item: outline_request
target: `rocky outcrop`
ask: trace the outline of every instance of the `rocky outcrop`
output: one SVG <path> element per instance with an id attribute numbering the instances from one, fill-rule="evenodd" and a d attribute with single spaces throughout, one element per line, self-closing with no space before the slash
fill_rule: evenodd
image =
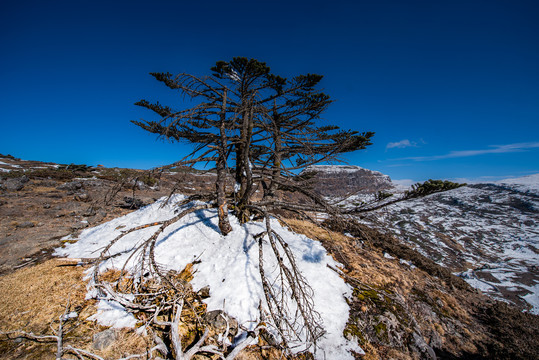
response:
<path id="1" fill-rule="evenodd" d="M 394 187 L 389 176 L 383 174 L 378 172 L 356 166 L 346 165 L 318 165 L 314 166 L 310 166 L 303 171 L 303 174 L 313 174 L 312 183 L 315 191 L 324 196 L 341 196 L 359 192 L 369 194 L 393 189 Z"/>

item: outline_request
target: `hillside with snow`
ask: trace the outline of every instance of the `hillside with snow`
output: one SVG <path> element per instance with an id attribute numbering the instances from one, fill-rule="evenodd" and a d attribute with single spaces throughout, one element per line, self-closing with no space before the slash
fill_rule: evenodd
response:
<path id="1" fill-rule="evenodd" d="M 395 204 L 373 213 L 360 220 L 385 233 L 393 235 L 419 252 L 464 279 L 467 283 L 493 298 L 509 302 L 533 314 L 539 314 L 539 218 L 539 193 L 537 183 L 539 176 L 530 176 L 525 178 L 511 179 L 489 184 L 474 184 L 453 190 Z M 209 310 L 224 310 L 250 332 L 260 320 L 260 304 L 265 304 L 264 292 L 259 275 L 260 265 L 256 235 L 264 231 L 263 223 L 253 222 L 241 226 L 232 215 L 233 232 L 224 238 L 217 230 L 217 218 L 215 210 L 201 210 L 190 215 L 166 231 L 157 243 L 156 252 L 157 262 L 166 269 L 179 271 L 196 258 L 196 274 L 192 282 L 195 290 L 210 286 L 211 296 L 206 301 Z M 364 353 L 358 344 L 343 337 L 350 314 L 351 287 L 327 267 L 343 267 L 330 257 L 320 243 L 291 231 L 275 220 L 272 224 L 293 252 L 299 268 L 312 288 L 316 312 L 320 314 L 326 333 L 315 349 L 310 347 L 301 338 L 292 344 L 295 351 L 312 350 L 316 359 L 333 358 L 352 358 L 351 350 L 358 354 Z M 59 250 L 57 255 L 84 258 L 93 256 L 124 229 L 169 218 L 180 211 L 174 204 L 184 197 L 179 196 L 161 209 L 163 199 L 148 207 L 95 228 L 86 230 L 78 237 L 78 241 Z M 362 197 L 366 199 L 378 190 L 402 191 L 402 187 L 394 186 L 389 178 L 383 174 L 358 167 L 319 166 L 309 169 L 316 171 L 315 186 L 321 192 L 335 194 L 334 189 L 363 189 L 358 195 L 349 199 L 355 201 Z M 134 325 L 135 319 L 126 313 L 118 310 L 118 305 L 110 299 L 101 301 L 96 319 L 104 325 L 113 326 Z M 144 232 L 127 236 L 109 251 L 121 255 L 106 263 L 104 267 L 117 267 L 128 259 L 130 250 L 135 249 L 140 239 L 152 233 L 151 227 Z M 263 260 L 271 275 L 279 271 L 275 258 L 270 257 Z M 415 270 L 414 263 L 397 258 L 401 265 Z M 266 240 L 263 246 L 265 255 L 272 253 L 269 244 Z M 129 271 L 136 271 L 136 262 L 126 266 Z M 393 255 L 385 253 L 387 261 L 394 259 Z M 286 306 L 294 309 L 293 303 Z"/>
<path id="2" fill-rule="evenodd" d="M 539 174 L 518 178 L 508 179 L 492 183 L 473 184 L 446 192 L 394 204 L 365 217 L 362 221 L 396 237 L 439 264 L 447 267 L 467 281 L 471 285 L 494 298 L 510 302 L 532 313 L 539 314 Z"/>
<path id="3" fill-rule="evenodd" d="M 186 171 L 164 173 L 157 186 L 133 183 L 97 212 L 89 200 L 101 198 L 122 179 L 120 174 L 137 170 L 69 166 L 16 159 L 8 156 L 0 158 L 1 261 L 0 330 L 4 334 L 25 331 L 53 335 L 66 300 L 73 305 L 64 325 L 77 332 L 64 338 L 64 346 L 75 346 L 105 358 L 143 357 L 157 353 L 154 329 L 166 341 L 170 327 L 152 328 L 152 319 L 170 321 L 173 312 L 153 317 L 151 312 L 126 311 L 124 303 L 164 310 L 162 301 L 169 301 L 155 272 L 147 272 L 151 251 L 155 256 L 157 270 L 184 284 L 191 305 L 200 317 L 194 322 L 187 304 L 181 314 L 182 345 L 192 350 L 206 330 L 211 331 L 202 346 L 230 357 L 245 344 L 240 356 L 275 358 L 287 352 L 268 310 L 268 300 L 280 299 L 298 336 L 288 343 L 293 354 L 289 358 L 303 358 L 302 350 L 309 349 L 317 359 L 354 358 L 365 352 L 365 358 L 379 359 L 532 358 L 539 353 L 536 342 L 539 317 L 534 315 L 537 290 L 537 175 L 487 184 L 477 184 L 389 206 L 363 221 L 370 226 L 332 232 L 293 216 L 269 222 L 283 243 L 267 237 L 265 224 L 254 218 L 241 226 L 231 213 L 232 233 L 220 236 L 215 208 L 200 208 L 167 227 L 155 240 L 155 247 L 146 242 L 162 222 L 203 203 L 177 204 L 186 197 L 214 186 L 212 175 Z M 354 166 L 318 166 L 314 176 L 307 177 L 322 195 L 349 207 L 375 198 L 378 192 L 403 192 L 385 174 Z M 16 341 L 0 342 L 0 353 L 14 360 L 54 353 L 47 342 L 40 345 L 13 336 Z M 306 291 L 319 336 L 316 346 L 310 343 L 296 303 L 290 300 L 294 290 Z M 123 290 L 117 276 L 125 264 L 124 285 L 144 283 L 154 290 L 144 294 L 131 291 L 113 297 L 101 287 L 107 284 Z M 286 272 L 276 264 L 287 260 L 288 249 L 293 256 L 300 287 L 282 286 Z M 103 333 L 119 335 L 110 347 L 97 351 L 95 340 Z M 468 286 L 466 282 L 495 298 L 516 304 L 519 308 L 497 302 Z M 175 187 L 180 194 L 164 206 L 163 196 L 167 196 Z M 261 268 L 274 294 L 265 295 Z M 107 250 L 112 239 L 122 234 L 126 235 Z M 394 236 L 418 250 L 404 248 Z M 91 275 L 98 269 L 102 283 Z M 342 195 L 351 192 L 357 194 L 344 200 Z M 278 246 L 281 255 L 277 257 L 272 245 Z M 50 259 L 53 250 L 62 259 Z M 198 353 L 204 358 L 211 358 L 211 353 Z M 72 294 L 73 285 L 81 290 Z"/>

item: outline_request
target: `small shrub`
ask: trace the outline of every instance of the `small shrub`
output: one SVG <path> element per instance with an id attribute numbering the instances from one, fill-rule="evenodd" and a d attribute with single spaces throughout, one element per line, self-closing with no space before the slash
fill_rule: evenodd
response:
<path id="1" fill-rule="evenodd" d="M 78 171 L 86 172 L 87 171 L 91 170 L 91 167 L 85 164 L 71 164 L 67 165 L 63 164 L 58 166 L 58 169 L 63 170 L 68 170 L 73 172 Z"/>
<path id="2" fill-rule="evenodd" d="M 70 171 L 63 169 L 45 168 L 47 169 L 39 169 L 31 170 L 24 173 L 31 179 L 41 178 L 45 178 L 57 180 L 70 180 L 76 177 L 77 175 Z"/>
<path id="3" fill-rule="evenodd" d="M 141 181 L 146 185 L 150 187 L 151 187 L 155 186 L 158 182 L 158 179 L 155 178 L 148 174 L 138 179 Z"/>
<path id="4" fill-rule="evenodd" d="M 6 155 L 0 154 L 0 158 L 1 157 L 9 159 L 16 161 L 20 161 L 20 158 L 16 158 L 13 156 L 9 154 Z"/>

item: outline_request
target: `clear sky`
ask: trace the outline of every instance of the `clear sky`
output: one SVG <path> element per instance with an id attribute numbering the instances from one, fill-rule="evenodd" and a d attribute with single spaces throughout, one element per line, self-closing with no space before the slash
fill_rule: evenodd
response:
<path id="1" fill-rule="evenodd" d="M 290 76 L 310 72 L 324 75 L 323 88 L 336 101 L 324 115 L 324 121 L 349 129 L 376 132 L 372 146 L 347 157 L 349 163 L 380 171 L 396 179 L 424 180 L 430 178 L 491 179 L 539 173 L 539 1 L 499 0 L 349 1 L 246 1 L 95 1 L 4 1 L 0 6 L 0 152 L 25 159 L 110 166 L 148 168 L 177 160 L 189 149 L 183 145 L 163 142 L 129 122 L 150 115 L 143 109 L 132 104 L 142 98 L 181 105 L 182 100 L 151 77 L 148 72 L 187 72 L 203 76 L 216 61 L 242 56 L 265 61 L 274 73 Z"/>

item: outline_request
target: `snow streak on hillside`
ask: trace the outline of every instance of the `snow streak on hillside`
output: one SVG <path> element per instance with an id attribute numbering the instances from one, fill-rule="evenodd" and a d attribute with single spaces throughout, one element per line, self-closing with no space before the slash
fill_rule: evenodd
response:
<path id="1" fill-rule="evenodd" d="M 384 231 L 389 231 L 412 246 L 420 252 L 440 264 L 449 267 L 473 286 L 496 298 L 511 302 L 534 313 L 539 315 L 539 174 L 522 178 L 505 180 L 491 184 L 475 184 L 423 198 L 396 204 L 379 211 L 366 221 Z"/>
<path id="2" fill-rule="evenodd" d="M 260 301 L 265 305 L 265 299 L 259 272 L 259 258 L 258 241 L 252 237 L 266 230 L 264 224 L 256 222 L 240 225 L 234 216 L 230 216 L 233 231 L 225 237 L 219 233 L 216 210 L 201 210 L 187 216 L 168 228 L 158 239 L 155 251 L 157 262 L 168 269 L 180 271 L 189 263 L 196 261 L 194 278 L 191 282 L 195 290 L 209 285 L 211 297 L 206 300 L 208 311 L 222 309 L 250 330 L 260 321 L 258 308 Z M 361 347 L 343 338 L 343 331 L 349 316 L 349 308 L 345 300 L 351 290 L 338 275 L 328 268 L 328 264 L 334 266 L 338 265 L 318 242 L 290 231 L 276 221 L 272 221 L 272 228 L 281 235 L 295 255 L 298 267 L 314 291 L 315 310 L 320 313 L 326 332 L 315 354 L 317 359 L 353 359 L 350 350 L 362 354 Z M 57 250 L 57 255 L 75 257 L 97 257 L 101 249 L 124 230 L 140 225 L 172 218 L 179 209 L 174 205 L 185 197 L 177 195 L 162 209 L 163 198 L 149 206 L 81 233 L 78 242 Z M 134 326 L 134 319 L 114 303 L 101 301 L 97 318 L 100 323 L 110 326 Z M 111 248 L 111 254 L 135 248 L 138 243 L 152 234 L 155 227 L 129 234 Z M 267 241 L 264 246 L 264 269 L 269 279 L 278 272 L 277 261 L 269 255 L 272 251 Z M 127 253 L 106 263 L 105 268 L 121 267 L 128 257 Z M 136 271 L 135 263 L 130 263 L 130 271 Z M 305 348 L 298 347 L 294 351 L 301 351 Z"/>

